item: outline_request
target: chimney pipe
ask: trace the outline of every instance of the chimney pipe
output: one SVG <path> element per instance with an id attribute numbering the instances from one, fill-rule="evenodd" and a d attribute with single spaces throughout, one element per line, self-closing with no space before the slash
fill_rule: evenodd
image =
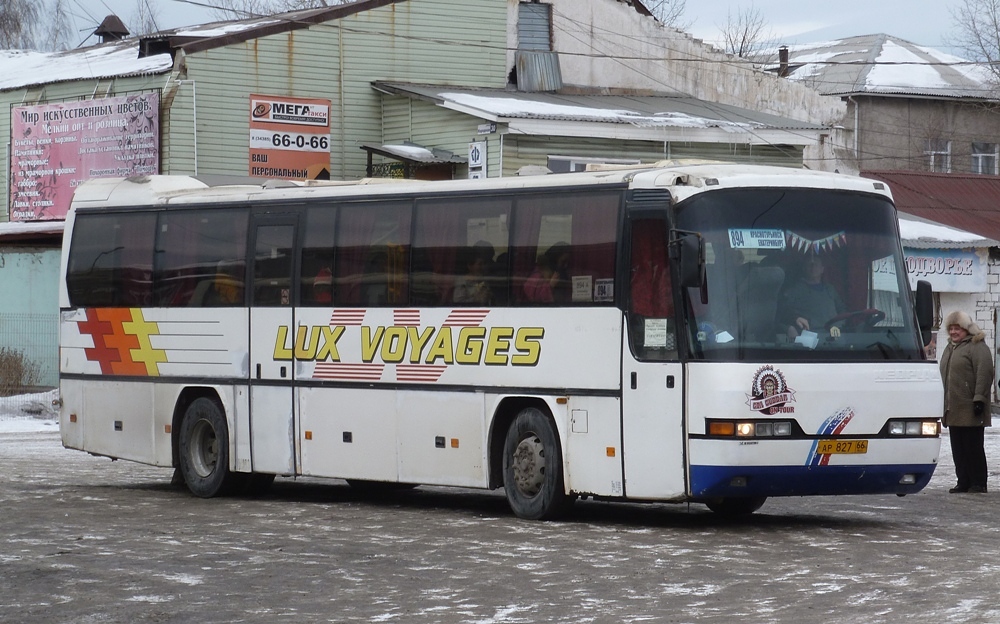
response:
<path id="1" fill-rule="evenodd" d="M 781 46 L 779 49 L 779 67 L 778 76 L 784 78 L 788 76 L 789 72 L 789 50 L 787 46 Z"/>

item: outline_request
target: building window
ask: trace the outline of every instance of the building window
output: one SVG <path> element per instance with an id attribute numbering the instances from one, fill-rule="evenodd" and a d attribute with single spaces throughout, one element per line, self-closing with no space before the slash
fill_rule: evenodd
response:
<path id="1" fill-rule="evenodd" d="M 1000 174 L 1000 169 L 998 169 L 998 161 L 1000 161 L 1000 146 L 995 143 L 990 143 L 972 142 L 972 172 L 977 174 L 990 175 L 996 175 Z"/>
<path id="2" fill-rule="evenodd" d="M 940 139 L 929 139 L 925 141 L 924 154 L 928 157 L 927 161 L 930 172 L 950 173 L 951 169 L 951 141 Z"/>
<path id="3" fill-rule="evenodd" d="M 527 3 L 521 2 L 519 6 L 518 27 L 518 50 L 547 51 L 552 51 L 551 36 L 551 4 Z"/>
<path id="4" fill-rule="evenodd" d="M 623 159 L 592 157 L 549 156 L 547 160 L 547 165 L 550 171 L 554 173 L 560 173 L 586 171 L 588 164 L 608 164 L 627 165 L 640 164 L 640 159 Z"/>

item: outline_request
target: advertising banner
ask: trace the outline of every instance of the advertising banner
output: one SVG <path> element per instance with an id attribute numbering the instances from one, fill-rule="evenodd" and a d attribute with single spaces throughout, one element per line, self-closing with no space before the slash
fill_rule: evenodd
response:
<path id="1" fill-rule="evenodd" d="M 122 177 L 155 174 L 159 172 L 159 93 L 148 93 L 128 96 L 11 108 L 10 175 L 10 221 L 23 221 L 63 219 L 68 211 L 74 189 L 89 178 Z"/>
<path id="2" fill-rule="evenodd" d="M 330 147 L 330 99 L 298 98 L 278 96 L 250 95 L 249 174 L 254 177 L 290 179 L 329 179 Z"/>

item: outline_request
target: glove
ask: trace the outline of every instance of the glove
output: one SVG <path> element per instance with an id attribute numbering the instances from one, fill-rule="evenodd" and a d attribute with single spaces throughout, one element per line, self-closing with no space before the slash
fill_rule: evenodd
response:
<path id="1" fill-rule="evenodd" d="M 974 413 L 977 417 L 983 415 L 985 410 L 985 403 L 981 401 L 976 401 L 973 403 Z"/>

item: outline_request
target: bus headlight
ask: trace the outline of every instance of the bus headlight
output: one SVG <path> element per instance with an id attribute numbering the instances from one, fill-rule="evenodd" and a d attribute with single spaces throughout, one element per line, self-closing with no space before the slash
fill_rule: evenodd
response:
<path id="1" fill-rule="evenodd" d="M 938 436 L 940 432 L 940 423 L 936 420 L 890 420 L 887 425 L 886 430 L 889 436 L 904 436 L 917 437 L 921 436 L 932 437 Z"/>
<path id="2" fill-rule="evenodd" d="M 761 437 L 787 437 L 792 435 L 793 428 L 791 421 L 734 421 L 708 420 L 706 428 L 708 435 L 722 437 L 736 437 L 740 438 Z"/>

